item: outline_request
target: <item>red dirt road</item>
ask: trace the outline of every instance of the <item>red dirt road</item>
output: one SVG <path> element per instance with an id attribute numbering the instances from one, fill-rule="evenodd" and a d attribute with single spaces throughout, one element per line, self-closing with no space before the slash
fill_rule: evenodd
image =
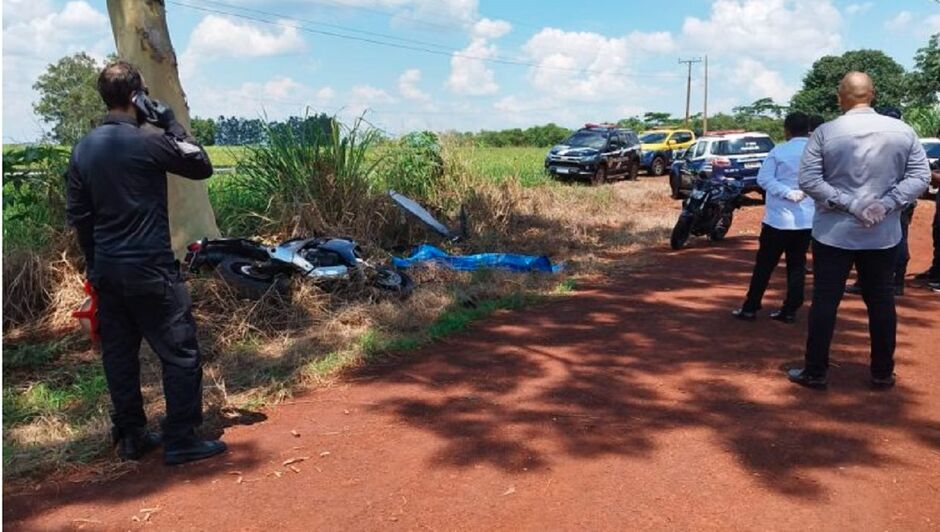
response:
<path id="1" fill-rule="evenodd" d="M 749 276 L 761 207 L 744 209 L 728 241 L 717 245 L 700 240 L 680 253 L 651 248 L 652 263 L 621 278 L 582 287 L 574 296 L 537 308 L 494 316 L 469 331 L 394 363 L 361 371 L 332 388 L 313 391 L 291 404 L 270 409 L 266 422 L 225 430 L 231 452 L 223 458 L 177 468 L 164 468 L 155 457 L 144 462 L 137 473 L 106 483 L 44 485 L 39 491 L 4 495 L 4 526 L 11 530 L 87 529 L 252 530 L 494 529 L 517 530 L 592 529 L 935 530 L 940 523 L 940 296 L 911 286 L 899 305 L 898 388 L 888 392 L 872 392 L 867 385 L 867 331 L 862 302 L 848 297 L 841 310 L 828 392 L 809 391 L 787 383 L 781 368 L 801 362 L 806 310 L 792 327 L 763 318 L 755 324 L 732 321 L 728 312 L 741 301 Z M 923 202 L 914 220 L 912 273 L 927 265 L 932 204 Z M 777 275 L 764 307 L 779 305 L 782 275 Z M 291 469 L 284 461 L 306 456 Z"/>

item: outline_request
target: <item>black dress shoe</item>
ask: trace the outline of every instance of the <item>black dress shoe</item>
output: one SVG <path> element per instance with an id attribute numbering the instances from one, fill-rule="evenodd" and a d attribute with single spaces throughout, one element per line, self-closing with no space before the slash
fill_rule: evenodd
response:
<path id="1" fill-rule="evenodd" d="M 896 378 L 894 374 L 892 374 L 886 377 L 878 377 L 872 376 L 871 381 L 872 386 L 877 389 L 886 389 L 894 387 L 896 382 Z"/>
<path id="2" fill-rule="evenodd" d="M 773 312 L 769 315 L 770 319 L 782 322 L 782 323 L 791 324 L 795 322 L 796 318 L 795 313 L 786 313 L 782 310 L 778 310 Z"/>
<path id="3" fill-rule="evenodd" d="M 122 459 L 129 460 L 138 460 L 150 451 L 160 446 L 162 442 L 159 434 L 141 429 L 124 430 L 112 429 L 112 437 L 117 448 L 117 453 Z"/>
<path id="4" fill-rule="evenodd" d="M 747 311 L 742 308 L 732 310 L 732 315 L 737 319 L 744 321 L 755 321 L 757 316 L 756 317 L 756 312 L 751 311 Z"/>
<path id="5" fill-rule="evenodd" d="M 816 389 L 824 389 L 827 385 L 827 380 L 825 376 L 818 376 L 807 374 L 805 369 L 795 368 L 787 371 L 788 377 L 790 381 L 803 386 Z"/>
<path id="6" fill-rule="evenodd" d="M 861 285 L 857 284 L 859 283 L 853 283 L 855 284 L 847 285 L 845 289 L 845 293 L 852 294 L 861 294 L 862 290 Z"/>
<path id="7" fill-rule="evenodd" d="M 208 458 L 222 453 L 227 450 L 227 446 L 221 440 L 199 440 L 194 438 L 175 444 L 166 446 L 164 450 L 164 461 L 166 465 L 176 465 Z"/>
<path id="8" fill-rule="evenodd" d="M 940 282 L 940 272 L 936 272 L 931 269 L 927 269 L 929 270 L 916 274 L 914 277 L 915 280 L 931 282 Z"/>

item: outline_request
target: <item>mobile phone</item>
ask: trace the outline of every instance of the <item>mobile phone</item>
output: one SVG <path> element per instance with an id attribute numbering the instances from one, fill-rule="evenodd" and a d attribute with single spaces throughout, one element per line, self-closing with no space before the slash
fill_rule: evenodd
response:
<path id="1" fill-rule="evenodd" d="M 160 125 L 160 118 L 166 110 L 166 106 L 162 103 L 156 100 L 150 98 L 146 90 L 141 91 L 137 91 L 132 98 L 132 102 L 138 113 L 138 118 L 141 123 L 146 122 L 156 125 Z"/>

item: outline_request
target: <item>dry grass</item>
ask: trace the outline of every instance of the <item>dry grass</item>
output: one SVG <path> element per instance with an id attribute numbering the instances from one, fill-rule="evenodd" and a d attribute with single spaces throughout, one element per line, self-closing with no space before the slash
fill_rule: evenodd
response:
<path id="1" fill-rule="evenodd" d="M 191 285 L 205 358 L 205 402 L 211 428 L 232 422 L 232 412 L 255 409 L 284 399 L 304 387 L 331 382 L 339 369 L 356 365 L 383 351 L 410 348 L 437 337 L 428 330 L 452 314 L 488 301 L 551 293 L 562 279 L 556 276 L 511 274 L 494 272 L 460 273 L 443 270 L 416 270 L 417 291 L 405 302 L 362 288 L 333 293 L 299 282 L 288 301 L 273 295 L 257 302 L 240 301 L 218 278 L 195 279 Z M 450 155 L 447 159 L 448 192 L 434 200 L 446 217 L 456 216 L 457 206 L 464 204 L 469 215 L 471 238 L 454 252 L 507 251 L 549 255 L 568 264 L 568 275 L 589 276 L 612 273 L 643 259 L 636 251 L 663 242 L 674 219 L 674 205 L 668 197 L 668 188 L 661 180 L 645 179 L 596 188 L 552 185 L 523 189 L 515 179 L 482 182 L 473 176 L 466 161 Z M 40 257 L 4 257 L 4 336 L 7 343 L 59 335 L 72 324 L 68 314 L 81 301 L 80 276 L 64 254 L 45 267 Z M 67 411 L 49 414 L 7 427 L 5 420 L 4 453 L 7 477 L 58 471 L 75 472 L 65 465 L 93 460 L 92 467 L 101 469 L 100 450 L 105 447 L 108 419 L 102 406 L 97 413 L 77 422 Z M 351 236 L 382 235 L 364 243 L 371 254 L 381 258 L 389 246 L 428 237 L 421 229 L 404 225 L 402 216 L 382 197 L 365 206 L 375 214 L 370 225 L 346 228 Z M 162 406 L 159 370 L 155 357 L 145 348 L 143 370 L 144 393 L 150 417 L 159 417 Z M 323 229 L 313 208 L 279 227 L 279 234 Z M 95 353 L 82 341 L 81 347 L 55 359 L 54 364 L 97 364 Z M 18 391 L 41 379 L 46 367 L 35 373 L 15 373 Z M 20 305 L 7 322 L 7 301 Z"/>

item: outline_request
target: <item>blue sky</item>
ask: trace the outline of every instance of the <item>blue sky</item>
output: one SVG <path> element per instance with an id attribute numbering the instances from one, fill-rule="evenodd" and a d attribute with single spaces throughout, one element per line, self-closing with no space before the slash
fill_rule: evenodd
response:
<path id="1" fill-rule="evenodd" d="M 819 56 L 861 48 L 881 49 L 907 67 L 930 34 L 940 31 L 940 3 L 933 0 L 677 0 L 663 1 L 407 0 L 167 0 L 168 20 L 192 114 L 199 116 L 235 115 L 280 118 L 312 109 L 348 118 L 365 111 L 369 120 L 394 134 L 418 128 L 473 130 L 534 125 L 552 121 L 571 127 L 589 121 L 612 120 L 649 111 L 685 112 L 685 71 L 677 59 L 710 55 L 710 111 L 726 110 L 768 95 L 783 103 L 797 89 L 806 70 Z M 30 111 L 36 96 L 30 87 L 46 64 L 66 54 L 83 50 L 101 58 L 114 50 L 104 0 L 4 0 L 3 5 L 3 142 L 34 140 L 45 128 Z M 702 109 L 701 65 L 694 67 L 693 111 Z"/>

